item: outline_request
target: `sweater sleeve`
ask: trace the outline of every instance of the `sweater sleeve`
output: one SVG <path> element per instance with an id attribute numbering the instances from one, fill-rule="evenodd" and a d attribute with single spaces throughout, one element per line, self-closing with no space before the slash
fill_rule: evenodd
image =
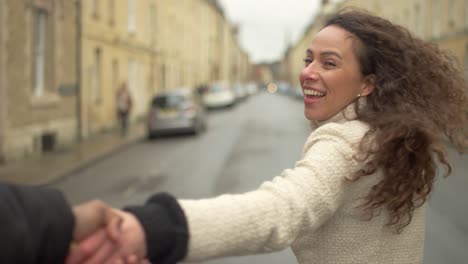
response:
<path id="1" fill-rule="evenodd" d="M 182 210 L 176 199 L 170 195 L 165 193 L 161 193 L 152 196 L 144 206 L 136 206 L 126 207 L 125 210 L 135 215 L 141 224 L 145 232 L 147 249 L 147 257 L 152 263 L 167 264 L 173 264 L 184 258 L 187 252 L 188 234 L 186 219 Z"/>
<path id="2" fill-rule="evenodd" d="M 298 161 L 293 169 L 287 169 L 279 176 L 270 181 L 263 184 L 257 190 L 243 194 L 231 195 L 223 195 L 212 199 L 196 200 L 179 200 L 187 218 L 190 236 L 188 254 L 185 260 L 190 261 L 198 261 L 217 257 L 252 254 L 280 250 L 290 246 L 300 234 L 306 230 L 312 231 L 318 228 L 334 214 L 343 202 L 350 182 L 345 179 L 358 169 L 358 162 L 353 159 L 355 144 L 361 137 L 354 137 L 339 126 L 328 125 L 313 132 L 306 143 L 302 159 Z"/>
<path id="3" fill-rule="evenodd" d="M 26 264 L 55 263 L 63 263 L 68 252 L 72 236 L 74 224 L 74 218 L 70 207 L 63 196 L 59 191 L 40 187 L 28 186 L 22 186 L 10 184 L 0 184 L 0 227 L 1 231 L 0 246 L 0 263 L 22 263 Z"/>

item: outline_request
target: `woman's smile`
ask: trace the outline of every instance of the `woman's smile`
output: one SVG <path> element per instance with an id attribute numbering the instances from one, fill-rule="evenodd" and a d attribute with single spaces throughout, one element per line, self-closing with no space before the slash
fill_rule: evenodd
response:
<path id="1" fill-rule="evenodd" d="M 304 98 L 304 102 L 305 104 L 309 104 L 314 103 L 322 99 L 326 96 L 326 92 L 318 90 L 319 89 L 309 88 L 304 88 L 303 90 Z"/>

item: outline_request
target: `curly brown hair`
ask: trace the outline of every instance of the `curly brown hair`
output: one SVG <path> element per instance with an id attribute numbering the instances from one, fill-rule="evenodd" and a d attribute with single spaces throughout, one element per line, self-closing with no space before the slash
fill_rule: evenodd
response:
<path id="1" fill-rule="evenodd" d="M 382 171 L 384 176 L 382 180 L 370 189 L 362 206 L 370 213 L 370 218 L 385 208 L 389 214 L 388 226 L 395 226 L 398 233 L 411 222 L 414 210 L 425 202 L 432 189 L 437 174 L 438 162 L 446 168 L 446 177 L 451 173 L 451 167 L 447 159 L 446 150 L 448 141 L 455 145 L 461 153 L 466 151 L 468 134 L 467 83 L 454 57 L 434 44 L 415 37 L 406 29 L 361 9 L 351 8 L 341 10 L 327 19 L 324 26 L 336 25 L 353 34 L 359 40 L 353 47 L 357 55 L 363 76 L 375 75 L 374 91 L 366 99 L 366 105 L 355 104 L 358 119 L 369 124 L 371 128 L 361 141 L 360 154 L 354 157 L 364 162 L 364 168 L 357 172 L 357 178 L 372 174 L 378 170 Z"/>

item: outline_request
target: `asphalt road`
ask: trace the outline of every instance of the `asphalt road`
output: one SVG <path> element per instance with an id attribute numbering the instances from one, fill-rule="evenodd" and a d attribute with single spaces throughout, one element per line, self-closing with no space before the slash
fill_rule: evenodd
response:
<path id="1" fill-rule="evenodd" d="M 239 193 L 251 190 L 282 172 L 286 168 L 290 168 L 300 156 L 303 144 L 310 131 L 309 126 L 303 115 L 302 102 L 283 96 L 261 93 L 232 108 L 209 112 L 208 131 L 200 136 L 187 135 L 160 138 L 150 141 L 144 140 L 73 175 L 54 185 L 65 192 L 69 200 L 73 203 L 83 202 L 93 198 L 98 198 L 118 207 L 133 204 L 140 204 L 152 193 L 164 191 L 169 192 L 181 198 L 205 198 L 228 192 Z M 461 157 L 451 153 L 454 164 L 454 176 L 438 181 L 428 207 L 425 264 L 448 264 L 468 263 L 468 196 L 466 190 L 468 186 L 468 155 Z M 288 249 L 277 253 L 254 256 L 226 258 L 205 262 L 205 264 L 230 264 L 253 263 L 264 264 L 297 263 L 291 251 Z"/>

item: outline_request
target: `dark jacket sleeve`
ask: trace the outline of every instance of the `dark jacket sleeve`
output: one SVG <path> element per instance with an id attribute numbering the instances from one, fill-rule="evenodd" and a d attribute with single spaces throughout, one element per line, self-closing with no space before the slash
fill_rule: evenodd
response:
<path id="1" fill-rule="evenodd" d="M 146 235 L 147 251 L 148 258 L 152 263 L 165 264 L 173 264 L 183 259 L 187 253 L 189 236 L 187 220 L 181 207 L 175 198 L 168 194 L 164 193 L 160 193 L 151 197 L 144 206 L 134 206 L 125 208 L 125 210 L 135 215 L 142 225 Z"/>
<path id="2" fill-rule="evenodd" d="M 73 231 L 74 223 L 74 219 L 72 211 L 62 194 L 58 191 L 41 187 L 29 186 L 23 186 L 10 184 L 0 183 L 0 263 L 17 263 L 28 264 L 45 263 L 50 264 L 63 263 L 68 253 Z"/>

